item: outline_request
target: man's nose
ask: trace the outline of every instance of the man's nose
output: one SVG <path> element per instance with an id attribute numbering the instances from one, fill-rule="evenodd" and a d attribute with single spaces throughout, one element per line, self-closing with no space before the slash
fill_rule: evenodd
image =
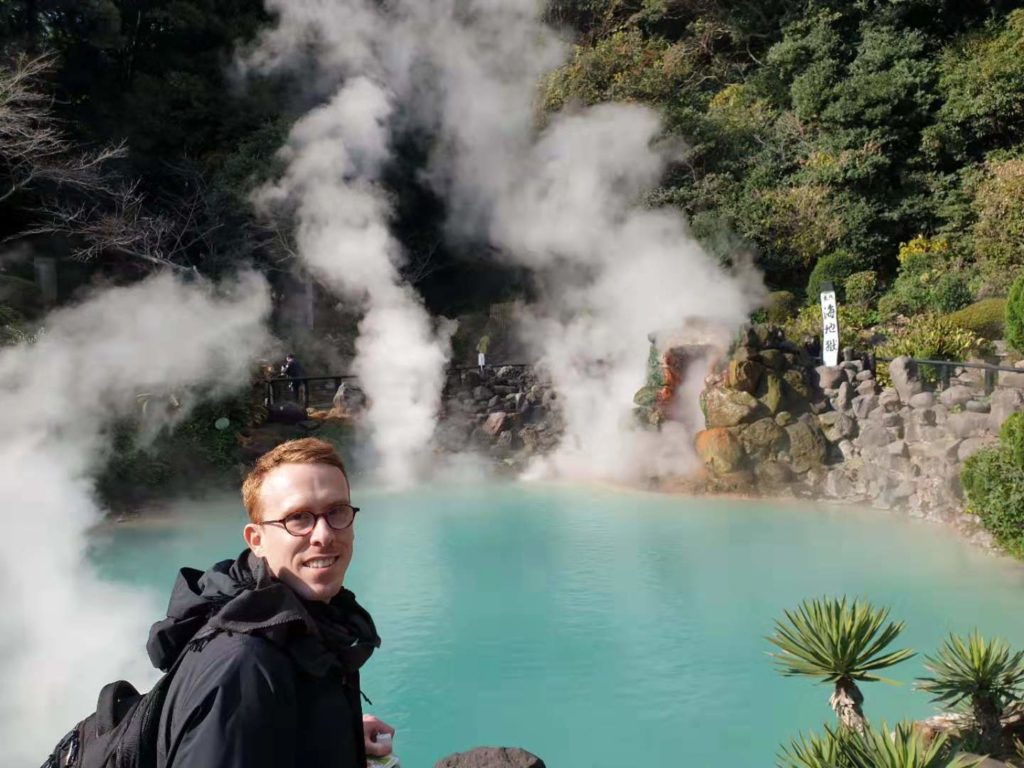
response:
<path id="1" fill-rule="evenodd" d="M 328 525 L 326 516 L 321 516 L 316 519 L 313 531 L 311 533 L 311 543 L 319 544 L 323 545 L 331 542 L 338 533 Z"/>

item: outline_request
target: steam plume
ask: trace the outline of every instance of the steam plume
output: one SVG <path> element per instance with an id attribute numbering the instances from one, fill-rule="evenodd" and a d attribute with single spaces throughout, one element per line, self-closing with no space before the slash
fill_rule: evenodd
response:
<path id="1" fill-rule="evenodd" d="M 531 267 L 549 301 L 533 308 L 522 321 L 562 395 L 569 433 L 555 464 L 560 473 L 634 477 L 653 456 L 679 465 L 688 452 L 688 436 L 675 434 L 663 439 L 622 430 L 635 391 L 642 385 L 648 333 L 698 318 L 725 333 L 743 321 L 763 290 L 756 275 L 726 273 L 695 242 L 678 210 L 641 208 L 642 196 L 658 182 L 670 157 L 657 145 L 661 122 L 650 110 L 634 105 L 605 105 L 554 117 L 543 131 L 535 126 L 533 108 L 541 75 L 564 59 L 565 47 L 541 19 L 543 3 L 536 0 L 395 0 L 389 2 L 274 0 L 267 5 L 279 17 L 276 27 L 266 35 L 254 59 L 264 66 L 297 66 L 314 58 L 320 71 L 346 83 L 366 78 L 394 104 L 402 105 L 402 116 L 437 137 L 427 176 L 449 203 L 451 232 L 496 244 L 506 260 Z M 391 247 L 361 251 L 361 258 L 379 265 L 386 291 L 396 290 L 384 267 L 396 258 Z M 356 168 L 331 180 L 334 186 L 365 191 L 372 172 Z M 355 267 L 335 257 L 340 280 L 368 291 L 371 312 L 377 284 L 343 277 Z M 365 117 L 339 114 L 331 135 L 341 135 Z M 345 227 L 335 227 L 330 241 L 347 237 Z M 378 205 L 374 222 L 384 226 L 386 212 Z M 382 340 L 391 334 L 388 322 L 377 325 Z M 420 360 L 425 365 L 441 362 L 442 354 Z M 387 150 L 382 138 L 372 145 Z M 366 361 L 365 374 L 377 369 Z"/>
<path id="2" fill-rule="evenodd" d="M 86 557 L 86 531 L 101 520 L 91 482 L 107 451 L 103 430 L 112 418 L 137 408 L 137 394 L 186 390 L 197 386 L 213 394 L 249 381 L 251 362 L 269 341 L 262 326 L 269 309 L 269 294 L 262 279 L 250 274 L 220 292 L 202 283 L 187 285 L 165 275 L 131 287 L 109 290 L 78 306 L 51 314 L 45 332 L 35 344 L 0 350 L 0 406 L 5 428 L 0 444 L 0 516 L 7 545 L 0 561 L 0 600 L 4 612 L 0 642 L 0 741 L 5 765 L 38 765 L 64 732 L 93 708 L 101 685 L 124 675 L 143 686 L 153 675 L 144 654 L 146 631 L 162 607 L 148 596 L 100 581 Z M 160 409 L 148 409 L 151 418 L 161 418 Z"/>

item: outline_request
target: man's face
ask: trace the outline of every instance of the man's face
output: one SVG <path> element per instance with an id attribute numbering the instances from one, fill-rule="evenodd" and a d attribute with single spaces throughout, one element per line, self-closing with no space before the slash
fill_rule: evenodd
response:
<path id="1" fill-rule="evenodd" d="M 325 518 L 319 517 L 312 532 L 303 536 L 294 536 L 281 526 L 251 523 L 245 526 L 244 539 L 256 556 L 266 558 L 272 573 L 306 599 L 328 601 L 339 592 L 353 553 L 354 525 L 340 531 L 330 528 Z M 344 474 L 338 467 L 322 464 L 282 464 L 267 474 L 260 490 L 259 505 L 262 521 L 277 521 L 302 511 L 309 511 L 317 515 L 325 514 L 337 504 L 350 504 L 350 490 Z"/>

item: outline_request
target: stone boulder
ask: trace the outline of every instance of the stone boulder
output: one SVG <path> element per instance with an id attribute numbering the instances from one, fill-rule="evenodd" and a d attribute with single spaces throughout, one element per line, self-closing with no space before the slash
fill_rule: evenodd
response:
<path id="1" fill-rule="evenodd" d="M 485 432 L 491 436 L 495 436 L 502 432 L 507 418 L 507 413 L 503 411 L 498 411 L 489 414 L 482 427 Z"/>
<path id="2" fill-rule="evenodd" d="M 918 409 L 929 409 L 933 407 L 935 403 L 935 397 L 933 393 L 929 392 L 922 392 L 912 396 L 907 403 L 913 408 Z"/>
<path id="3" fill-rule="evenodd" d="M 844 411 L 851 407 L 853 396 L 853 390 L 848 382 L 844 382 L 839 385 L 834 401 L 834 406 L 837 411 Z"/>
<path id="4" fill-rule="evenodd" d="M 742 423 L 754 420 L 760 409 L 759 402 L 749 393 L 735 390 L 716 388 L 707 392 L 705 402 L 707 426 L 712 428 L 737 426 Z"/>
<path id="5" fill-rule="evenodd" d="M 837 411 L 830 411 L 820 415 L 818 418 L 824 434 L 827 439 L 831 442 L 836 443 L 854 436 L 857 430 L 857 425 L 855 420 L 844 414 Z"/>
<path id="6" fill-rule="evenodd" d="M 961 385 L 954 385 L 939 393 L 939 401 L 948 408 L 963 406 L 968 402 L 973 399 L 974 394 L 971 388 Z"/>
<path id="7" fill-rule="evenodd" d="M 730 361 L 728 382 L 731 388 L 752 394 L 756 391 L 764 371 L 763 365 L 753 360 L 738 360 L 734 359 Z"/>
<path id="8" fill-rule="evenodd" d="M 861 420 L 866 419 L 872 411 L 878 407 L 878 395 L 859 395 L 853 399 L 852 404 L 855 416 Z"/>
<path id="9" fill-rule="evenodd" d="M 767 374 L 762 381 L 761 393 L 758 398 L 770 415 L 775 415 L 784 407 L 785 401 L 782 381 L 776 373 L 772 372 Z"/>
<path id="10" fill-rule="evenodd" d="M 893 386 L 903 403 L 909 403 L 911 397 L 923 391 L 923 387 L 916 363 L 908 356 L 903 355 L 895 358 L 889 363 L 889 372 Z"/>
<path id="11" fill-rule="evenodd" d="M 739 437 L 741 443 L 746 454 L 754 460 L 761 461 L 774 458 L 787 447 L 787 436 L 785 431 L 774 419 L 766 417 L 740 428 Z"/>
<path id="12" fill-rule="evenodd" d="M 799 398 L 806 400 L 811 398 L 811 390 L 808 384 L 807 375 L 804 368 L 794 368 L 785 369 L 782 374 L 782 378 L 791 394 Z"/>
<path id="13" fill-rule="evenodd" d="M 755 475 L 759 486 L 764 489 L 779 489 L 791 483 L 793 479 L 793 473 L 789 466 L 785 463 L 780 461 L 764 461 L 758 463 L 755 467 Z"/>
<path id="14" fill-rule="evenodd" d="M 988 430 L 989 414 L 975 413 L 965 411 L 949 415 L 947 422 L 947 429 L 952 436 L 961 439 L 986 435 Z"/>
<path id="15" fill-rule="evenodd" d="M 873 378 L 867 378 L 869 379 L 862 380 L 857 384 L 856 391 L 858 395 L 876 395 L 878 390 L 876 382 Z"/>
<path id="16" fill-rule="evenodd" d="M 820 366 L 815 369 L 818 376 L 818 384 L 821 389 L 834 389 L 838 387 L 840 383 L 847 380 L 846 370 L 839 366 L 830 367 L 828 366 Z"/>
<path id="17" fill-rule="evenodd" d="M 492 747 L 478 747 L 466 752 L 453 754 L 435 763 L 434 768 L 546 768 L 544 761 L 535 755 L 520 748 Z"/>
<path id="18" fill-rule="evenodd" d="M 821 430 L 805 421 L 801 420 L 789 425 L 785 428 L 789 438 L 791 463 L 793 471 L 800 474 L 820 465 L 824 462 L 827 452 L 827 444 Z"/>
<path id="19" fill-rule="evenodd" d="M 997 432 L 1005 420 L 1013 413 L 1024 410 L 1024 392 L 1017 389 L 1006 389 L 998 388 L 992 394 L 990 399 L 991 409 L 990 407 L 989 427 L 993 432 Z"/>
<path id="20" fill-rule="evenodd" d="M 332 403 L 333 409 L 342 413 L 351 413 L 365 407 L 367 403 L 367 398 L 362 388 L 357 385 L 347 382 L 343 382 L 338 388 L 333 396 Z"/>
<path id="21" fill-rule="evenodd" d="M 735 435 L 728 429 L 721 427 L 716 427 L 699 432 L 695 439 L 695 449 L 701 460 L 716 474 L 723 475 L 738 470 L 744 462 L 745 456 L 742 445 Z"/>

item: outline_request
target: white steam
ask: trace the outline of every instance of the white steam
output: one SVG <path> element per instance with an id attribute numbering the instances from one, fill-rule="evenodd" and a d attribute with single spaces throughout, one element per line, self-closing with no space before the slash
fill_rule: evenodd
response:
<path id="1" fill-rule="evenodd" d="M 387 92 L 364 76 L 346 80 L 329 101 L 297 121 L 281 154 L 288 167 L 280 181 L 261 190 L 256 199 L 265 206 L 292 206 L 298 223 L 296 238 L 299 251 L 311 270 L 335 290 L 365 305 L 365 314 L 360 324 L 353 369 L 370 397 L 367 419 L 381 462 L 379 469 L 383 480 L 396 486 L 413 482 L 432 433 L 442 387 L 450 333 L 436 333 L 422 303 L 411 288 L 401 283 L 398 269 L 402 251 L 388 230 L 389 205 L 375 183 L 389 154 L 387 120 L 393 107 Z"/>
<path id="2" fill-rule="evenodd" d="M 269 342 L 262 324 L 269 310 L 269 293 L 262 278 L 251 275 L 220 291 L 202 283 L 185 284 L 164 275 L 134 286 L 107 291 L 78 306 L 49 315 L 45 332 L 35 344 L 0 350 L 0 408 L 4 430 L 0 445 L 0 519 L 6 544 L 0 563 L 0 601 L 4 613 L 0 643 L 0 737 L 4 765 L 38 765 L 70 726 L 94 708 L 100 686 L 123 675 L 143 686 L 154 677 L 144 652 L 147 628 L 164 606 L 147 595 L 100 581 L 86 555 L 86 531 L 101 520 L 91 479 L 104 460 L 108 446 L 103 431 L 112 418 L 138 408 L 137 394 L 185 392 L 195 386 L 210 394 L 235 389 L 249 380 L 251 362 Z M 161 418 L 160 409 L 147 409 L 150 418 Z"/>
<path id="3" fill-rule="evenodd" d="M 654 112 L 635 105 L 605 105 L 555 117 L 541 130 L 534 121 L 540 77 L 563 60 L 566 48 L 541 20 L 541 0 L 336 0 L 267 0 L 278 21 L 248 61 L 263 69 L 312 67 L 315 83 L 336 82 L 339 94 L 362 87 L 376 94 L 356 108 L 331 110 L 311 140 L 303 119 L 289 141 L 290 169 L 278 191 L 300 206 L 300 247 L 308 260 L 345 289 L 365 291 L 370 314 L 382 300 L 396 311 L 372 323 L 377 340 L 362 345 L 361 373 L 372 381 L 371 398 L 387 400 L 394 424 L 377 423 L 378 444 L 411 445 L 402 429 L 414 429 L 417 439 L 430 433 L 418 420 L 432 415 L 434 389 L 394 393 L 397 376 L 385 376 L 410 352 L 391 338 L 430 344 L 429 323 L 411 292 L 396 301 L 395 245 L 383 235 L 367 238 L 367 231 L 387 230 L 387 209 L 373 183 L 389 149 L 385 133 L 397 121 L 430 133 L 436 139 L 427 178 L 449 203 L 450 231 L 496 245 L 503 258 L 533 269 L 545 300 L 522 319 L 540 357 L 550 368 L 566 411 L 569 434 L 553 464 L 559 473 L 624 478 L 660 468 L 651 465 L 664 460 L 677 467 L 691 454 L 688 436 L 671 430 L 658 437 L 625 429 L 635 391 L 643 384 L 649 332 L 680 327 L 695 318 L 726 333 L 743 322 L 763 290 L 757 277 L 727 273 L 694 241 L 677 209 L 643 209 L 642 196 L 656 185 L 670 158 L 656 146 L 661 124 Z M 439 384 L 444 345 L 435 339 L 436 352 L 409 359 L 403 375 L 416 371 L 431 385 Z M 340 201 L 355 198 L 354 210 L 369 211 L 355 228 Z M 390 350 L 370 359 L 371 346 L 379 343 Z M 415 334 L 401 330 L 401 322 L 416 326 Z M 408 399 L 418 397 L 416 409 L 407 408 Z M 348 240 L 372 242 L 353 248 Z"/>

